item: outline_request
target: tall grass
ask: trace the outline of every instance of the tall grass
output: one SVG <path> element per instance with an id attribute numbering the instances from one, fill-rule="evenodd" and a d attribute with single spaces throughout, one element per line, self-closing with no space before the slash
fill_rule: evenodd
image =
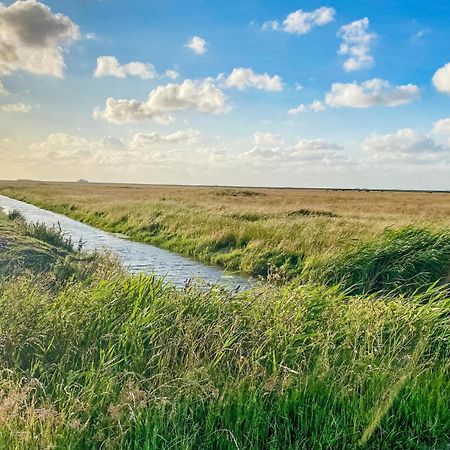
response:
<path id="1" fill-rule="evenodd" d="M 0 220 L 0 256 L 0 262 L 17 259 L 17 249 L 28 248 L 19 268 L 0 275 L 0 448 L 11 449 L 266 449 L 446 449 L 450 438 L 450 300 L 446 286 L 425 287 L 432 279 L 426 279 L 421 290 L 389 291 L 367 287 L 332 286 L 291 282 L 281 286 L 268 285 L 241 294 L 229 293 L 218 287 L 205 292 L 189 284 L 181 291 L 153 276 L 128 277 L 103 257 L 65 250 L 61 239 L 49 244 L 46 232 L 29 236 L 22 223 Z M 379 245 L 371 244 L 365 251 L 344 261 L 351 269 L 367 265 L 365 280 L 379 276 L 385 289 L 392 280 L 383 251 L 388 251 L 390 263 L 398 261 L 397 277 L 408 280 L 408 264 L 415 266 L 447 256 L 446 238 L 432 232 L 412 230 L 387 234 Z M 46 266 L 35 266 L 30 250 L 45 251 L 50 259 Z M 371 289 L 374 294 L 356 294 Z M 333 284 L 327 273 L 323 280 Z"/>
<path id="2" fill-rule="evenodd" d="M 354 294 L 380 292 L 413 292 L 427 289 L 431 285 L 439 281 L 444 281 L 449 274 L 450 268 L 450 232 L 433 233 L 429 230 L 409 227 L 398 230 L 388 230 L 376 241 L 361 245 L 356 249 L 336 258 L 320 263 L 310 271 L 310 279 L 330 285 L 340 284 Z"/>
<path id="3" fill-rule="evenodd" d="M 0 297 L 3 372 L 0 402 L 0 445 L 4 448 L 183 448 L 187 449 L 330 448 L 425 449 L 448 445 L 450 425 L 449 351 L 450 347 L 450 300 L 438 289 L 411 298 L 353 297 L 333 289 L 289 286 L 232 296 L 217 289 L 207 293 L 188 288 L 182 293 L 152 277 L 116 278 L 87 286 L 71 282 L 55 292 L 44 280 L 26 276 L 1 284 Z"/>

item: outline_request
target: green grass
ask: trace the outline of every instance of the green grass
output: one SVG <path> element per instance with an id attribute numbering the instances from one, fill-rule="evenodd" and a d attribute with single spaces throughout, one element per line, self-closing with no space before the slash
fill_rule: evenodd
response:
<path id="1" fill-rule="evenodd" d="M 159 246 L 229 270 L 242 272 L 283 284 L 295 279 L 299 282 L 313 282 L 330 286 L 340 284 L 354 294 L 395 291 L 412 294 L 418 289 L 423 290 L 446 279 L 450 268 L 450 215 L 437 216 L 436 210 L 447 211 L 448 196 L 415 194 L 384 194 L 374 195 L 366 200 L 351 193 L 305 193 L 293 190 L 256 190 L 244 189 L 90 185 L 82 186 L 53 183 L 10 183 L 0 187 L 2 193 L 38 205 L 111 232 L 124 234 L 135 240 Z M 410 212 L 410 204 L 427 202 L 429 216 L 418 218 L 417 208 Z M 375 208 L 382 209 L 376 214 L 369 212 Z"/>
<path id="2" fill-rule="evenodd" d="M 16 246 L 50 255 L 44 267 L 24 259 L 21 267 L 0 275 L 0 351 L 2 366 L 0 373 L 0 448 L 17 449 L 265 449 L 446 449 L 450 440 L 450 300 L 444 286 L 406 294 L 395 292 L 358 295 L 339 288 L 293 282 L 280 286 L 268 286 L 237 295 L 217 289 L 205 292 L 190 286 L 180 291 L 151 276 L 129 277 L 103 256 L 74 252 L 47 242 L 42 232 L 31 238 L 20 222 L 0 217 L 0 243 L 7 237 L 8 247 L 0 247 L 0 258 L 13 260 Z M 439 259 L 441 245 L 434 235 L 412 233 L 408 238 L 416 251 Z M 382 261 L 384 244 L 365 249 Z M 397 234 L 384 238 L 398 250 Z M 409 253 L 397 254 L 403 267 Z M 61 272 L 70 260 L 71 273 Z M 347 264 L 361 265 L 349 257 Z"/>

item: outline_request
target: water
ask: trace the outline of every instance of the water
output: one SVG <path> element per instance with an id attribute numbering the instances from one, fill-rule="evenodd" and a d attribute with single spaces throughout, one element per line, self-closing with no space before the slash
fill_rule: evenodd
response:
<path id="1" fill-rule="evenodd" d="M 134 242 L 69 218 L 5 196 L 0 195 L 0 207 L 7 212 L 14 210 L 19 211 L 29 223 L 43 223 L 48 226 L 59 225 L 66 235 L 71 237 L 72 242 L 76 243 L 82 240 L 84 244 L 83 248 L 88 251 L 106 249 L 117 256 L 124 267 L 130 272 L 134 274 L 142 272 L 147 273 L 154 273 L 173 283 L 178 287 L 183 287 L 188 280 L 197 279 L 204 281 L 209 285 L 219 284 L 230 289 L 238 289 L 243 290 L 251 287 L 251 281 L 240 276 L 229 274 L 216 267 L 208 266 L 193 260 L 148 244 Z"/>

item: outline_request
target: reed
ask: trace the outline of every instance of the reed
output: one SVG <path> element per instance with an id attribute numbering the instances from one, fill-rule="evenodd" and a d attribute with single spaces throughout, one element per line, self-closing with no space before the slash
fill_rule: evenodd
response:
<path id="1" fill-rule="evenodd" d="M 8 241 L 8 246 L 0 246 L 0 257 L 5 261 L 15 259 L 15 249 L 26 244 L 29 249 L 49 251 L 49 263 L 43 268 L 23 259 L 22 268 L 0 273 L 0 352 L 2 363 L 0 374 L 0 447 L 11 449 L 59 448 L 64 449 L 170 449 L 339 448 L 402 449 L 446 448 L 449 440 L 450 370 L 450 300 L 445 286 L 429 288 L 414 294 L 351 294 L 339 288 L 293 282 L 236 294 L 215 288 L 205 293 L 190 283 L 181 291 L 153 276 L 129 277 L 104 256 L 69 251 L 36 237 L 27 236 L 21 224 L 0 216 L 0 242 Z M 61 265 L 67 265 L 68 258 L 72 260 L 72 275 L 61 275 Z"/>

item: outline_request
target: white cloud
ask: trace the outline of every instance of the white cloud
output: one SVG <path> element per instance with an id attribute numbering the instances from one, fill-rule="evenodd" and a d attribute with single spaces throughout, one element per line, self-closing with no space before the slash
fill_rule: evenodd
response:
<path id="1" fill-rule="evenodd" d="M 277 30 L 279 29 L 279 25 L 278 21 L 274 20 L 270 20 L 263 23 L 262 28 L 263 31 L 272 30 Z"/>
<path id="2" fill-rule="evenodd" d="M 450 62 L 445 65 L 436 71 L 432 79 L 433 83 L 437 90 L 445 93 L 450 95 Z"/>
<path id="3" fill-rule="evenodd" d="M 379 79 L 372 79 L 359 84 L 355 82 L 351 83 L 332 83 L 331 91 L 326 94 L 325 103 L 329 106 L 333 107 L 366 108 L 378 105 L 393 107 L 409 103 L 420 97 L 420 89 L 415 85 L 411 84 L 396 86 L 391 86 L 389 82 Z"/>
<path id="4" fill-rule="evenodd" d="M 349 163 L 350 159 L 344 152 L 342 147 L 328 142 L 322 139 L 300 139 L 292 146 L 280 148 L 265 148 L 260 146 L 256 146 L 249 150 L 239 155 L 239 159 L 245 160 L 249 164 L 256 165 L 256 167 L 269 167 L 274 170 L 291 168 L 293 164 L 308 167 L 314 167 Z"/>
<path id="5" fill-rule="evenodd" d="M 254 73 L 252 69 L 248 68 L 234 68 L 230 74 L 225 79 L 223 75 L 219 75 L 219 79 L 223 79 L 225 87 L 234 88 L 241 90 L 252 87 L 259 90 L 274 91 L 283 91 L 283 82 L 280 76 L 277 75 L 271 76 L 267 73 L 259 74 Z"/>
<path id="6" fill-rule="evenodd" d="M 369 20 L 367 17 L 342 26 L 339 31 L 339 36 L 342 37 L 342 43 L 338 52 L 340 54 L 348 57 L 343 64 L 344 69 L 349 72 L 371 67 L 374 63 L 374 59 L 370 54 L 371 46 L 377 35 L 368 32 L 369 26 Z"/>
<path id="7" fill-rule="evenodd" d="M 372 161 L 401 163 L 402 162 L 406 164 L 428 164 L 448 160 L 450 153 L 450 147 L 438 144 L 431 137 L 422 134 L 410 128 L 401 129 L 394 133 L 382 135 L 378 134 L 374 134 L 363 141 L 361 147 L 369 156 Z"/>
<path id="8" fill-rule="evenodd" d="M 136 134 L 130 143 L 130 149 L 147 149 L 155 146 L 159 147 L 163 144 L 179 145 L 181 144 L 186 145 L 190 145 L 198 142 L 201 135 L 200 131 L 192 129 L 188 129 L 184 130 L 180 130 L 170 134 L 164 135 L 157 132 L 147 133 L 140 133 Z"/>
<path id="9" fill-rule="evenodd" d="M 251 142 L 259 146 L 277 146 L 282 145 L 284 141 L 280 135 L 271 133 L 269 132 L 262 132 L 256 131 L 258 132 L 254 132 L 251 138 Z"/>
<path id="10" fill-rule="evenodd" d="M 326 109 L 324 104 L 320 101 L 316 100 L 311 103 L 310 102 L 309 108 L 314 112 L 320 112 L 325 110 Z"/>
<path id="11" fill-rule="evenodd" d="M 205 53 L 207 50 L 207 45 L 206 41 L 202 38 L 198 36 L 194 36 L 188 41 L 184 44 L 184 46 L 190 49 L 195 53 L 200 55 Z"/>
<path id="12" fill-rule="evenodd" d="M 155 174 L 160 176 L 164 174 L 176 175 L 172 182 L 189 172 L 195 180 L 199 173 L 207 174 L 211 170 L 217 170 L 224 166 L 230 168 L 231 160 L 225 151 L 215 148 L 185 146 L 199 137 L 199 132 L 195 130 L 181 130 L 168 135 L 162 135 L 155 133 L 135 135 L 129 144 L 124 143 L 121 139 L 109 136 L 98 140 L 89 140 L 83 137 L 75 136 L 64 133 L 54 133 L 50 135 L 43 141 L 31 144 L 28 151 L 15 156 L 10 153 L 9 158 L 11 163 L 18 163 L 22 168 L 31 167 L 34 171 L 38 167 L 49 175 L 57 168 L 73 177 L 77 178 L 84 177 L 97 179 L 105 174 L 111 174 L 115 176 L 127 174 L 134 178 L 138 172 L 141 175 Z M 99 166 L 103 167 L 101 173 L 97 172 Z"/>
<path id="13" fill-rule="evenodd" d="M 325 25 L 333 21 L 336 12 L 334 8 L 326 7 L 322 7 L 310 12 L 306 12 L 300 9 L 289 14 L 285 19 L 281 25 L 276 20 L 268 21 L 263 24 L 263 30 L 267 30 L 269 29 L 282 31 L 293 34 L 306 34 L 316 27 Z"/>
<path id="14" fill-rule="evenodd" d="M 119 154 L 136 155 L 136 151 L 145 151 L 153 147 L 161 147 L 161 144 L 165 144 L 166 149 L 180 144 L 187 145 L 197 143 L 202 134 L 197 130 L 187 129 L 177 131 L 173 133 L 165 135 L 155 132 L 146 134 L 138 133 L 132 138 L 129 144 L 118 138 L 113 136 L 106 136 L 98 140 L 89 140 L 85 138 L 59 132 L 50 134 L 45 140 L 31 144 L 29 148 L 42 157 L 48 155 L 55 155 L 59 159 L 79 157 L 84 157 L 89 158 L 100 155 L 104 157 L 108 154 L 114 159 Z"/>
<path id="15" fill-rule="evenodd" d="M 177 71 L 170 69 L 168 70 L 166 70 L 165 75 L 169 78 L 173 80 L 177 79 L 179 77 L 179 73 Z"/>
<path id="16" fill-rule="evenodd" d="M 29 146 L 29 150 L 17 159 L 22 167 L 30 166 L 34 168 L 40 166 L 51 172 L 55 168 L 66 170 L 75 173 L 77 178 L 84 175 L 84 170 L 88 169 L 93 171 L 93 173 L 98 173 L 98 168 L 100 165 L 103 169 L 111 165 L 116 165 L 120 170 L 124 170 L 123 164 L 127 162 L 130 164 L 132 160 L 128 147 L 122 140 L 111 136 L 106 136 L 99 140 L 89 140 L 83 137 L 75 136 L 65 133 L 57 132 L 49 135 L 45 140 L 33 143 Z"/>
<path id="17" fill-rule="evenodd" d="M 4 112 L 11 113 L 9 112 L 18 113 L 28 113 L 32 108 L 31 106 L 23 103 L 11 103 L 9 104 L 0 104 L 0 112 Z"/>
<path id="18" fill-rule="evenodd" d="M 297 115 L 304 112 L 308 111 L 319 112 L 323 111 L 326 109 L 325 105 L 320 101 L 316 100 L 307 105 L 303 104 L 301 104 L 294 108 L 288 110 L 288 114 L 293 115 Z"/>
<path id="19" fill-rule="evenodd" d="M 43 141 L 33 143 L 29 147 L 31 150 L 52 152 L 53 151 L 62 153 L 94 151 L 103 149 L 108 150 L 127 150 L 125 144 L 118 138 L 110 136 L 103 137 L 100 141 L 90 141 L 84 138 L 75 136 L 66 133 L 59 132 L 55 133 L 52 133 Z"/>
<path id="20" fill-rule="evenodd" d="M 295 145 L 293 149 L 293 154 L 296 158 L 300 158 L 303 160 L 307 160 L 330 159 L 328 160 L 342 159 L 343 155 L 342 152 L 343 148 L 337 144 L 329 143 L 323 139 L 300 139 Z"/>
<path id="21" fill-rule="evenodd" d="M 0 3 L 0 75 L 7 75 L 19 70 L 26 71 L 35 74 L 50 75 L 62 78 L 65 67 L 63 53 L 61 47 L 81 37 L 78 26 L 66 16 L 59 13 L 53 14 L 49 7 L 35 0 L 26 0 L 24 1 L 17 1 L 8 6 Z"/>
<path id="22" fill-rule="evenodd" d="M 440 134 L 446 134 L 450 135 L 450 118 L 445 118 L 447 119 L 442 119 L 433 124 L 433 133 Z"/>
<path id="23" fill-rule="evenodd" d="M 192 110 L 213 114 L 220 114 L 228 111 L 225 94 L 211 80 L 195 81 L 187 79 L 179 84 L 169 84 L 157 87 L 151 91 L 146 102 L 141 102 L 137 100 L 129 100 L 108 98 L 106 102 L 106 106 L 104 110 L 95 109 L 94 114 L 94 118 L 102 118 L 111 122 L 119 124 L 136 122 L 144 120 L 153 120 L 162 123 L 168 123 L 174 120 L 168 113 L 173 111 Z"/>
<path id="24" fill-rule="evenodd" d="M 154 66 L 151 64 L 134 61 L 121 66 L 116 57 L 112 56 L 102 56 L 97 58 L 97 66 L 93 76 L 99 78 L 109 76 L 120 78 L 125 78 L 128 76 L 135 76 L 145 80 L 152 79 L 157 75 Z"/>
<path id="25" fill-rule="evenodd" d="M 299 105 L 295 107 L 288 110 L 288 114 L 293 115 L 297 115 L 301 113 L 305 112 L 309 109 L 308 108 L 305 104 L 299 104 Z"/>

